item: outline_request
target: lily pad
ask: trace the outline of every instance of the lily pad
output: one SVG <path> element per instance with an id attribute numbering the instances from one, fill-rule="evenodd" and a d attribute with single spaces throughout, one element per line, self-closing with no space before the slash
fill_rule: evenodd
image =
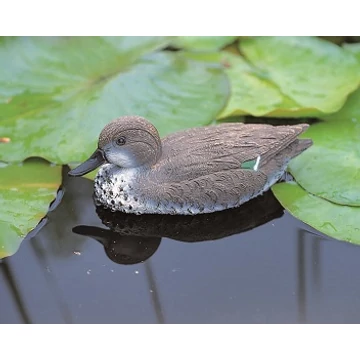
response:
<path id="1" fill-rule="evenodd" d="M 77 37 L 64 39 L 30 38 L 13 40 L 0 45 L 0 130 L 0 137 L 10 138 L 10 142 L 0 144 L 0 160 L 9 162 L 20 161 L 30 156 L 38 156 L 58 164 L 76 163 L 84 160 L 93 152 L 101 129 L 111 120 L 122 115 L 136 114 L 148 118 L 158 129 L 161 135 L 192 126 L 206 124 L 213 120 L 225 105 L 229 94 L 228 80 L 220 66 L 206 61 L 198 61 L 191 59 L 181 52 L 149 52 L 164 45 L 169 40 L 162 38 L 132 37 L 126 38 Z"/>
<path id="2" fill-rule="evenodd" d="M 346 50 L 350 52 L 357 57 L 357 58 L 360 62 L 360 43 L 354 43 L 352 44 L 344 44 L 343 47 Z"/>
<path id="3" fill-rule="evenodd" d="M 294 183 L 281 183 L 273 185 L 272 190 L 280 202 L 292 215 L 321 232 L 336 239 L 345 241 L 360 245 L 360 207 L 355 207 L 338 205 L 308 193 L 298 185 Z"/>
<path id="4" fill-rule="evenodd" d="M 206 51 L 217 50 L 235 41 L 237 37 L 235 36 L 178 36 L 172 41 L 172 45 L 177 46 L 175 47 L 182 48 L 187 50 Z"/>
<path id="5" fill-rule="evenodd" d="M 348 95 L 359 87 L 360 80 L 360 65 L 354 55 L 342 48 L 330 42 L 314 37 L 255 37 L 243 39 L 240 43 L 240 51 L 250 63 L 262 71 L 262 76 L 277 86 L 281 93 L 290 98 L 303 109 L 307 109 L 309 115 L 317 116 L 338 111 L 344 104 Z M 280 110 L 275 116 L 284 116 Z"/>
<path id="6" fill-rule="evenodd" d="M 230 99 L 227 105 L 218 118 L 224 118 L 229 116 L 249 114 L 255 116 L 269 115 L 274 112 L 293 115 L 296 112 L 300 112 L 301 107 L 292 100 L 281 93 L 277 86 L 263 76 L 262 72 L 244 59 L 242 56 L 223 51 L 221 54 L 221 62 L 224 66 L 227 74 L 231 82 L 231 87 L 232 91 Z"/>
<path id="7" fill-rule="evenodd" d="M 326 121 L 312 125 L 302 137 L 307 138 L 311 138 L 314 142 L 313 146 L 297 157 L 290 162 L 289 168 L 298 183 L 309 192 L 313 194 L 338 204 L 354 206 L 360 206 L 360 89 L 351 95 L 345 106 L 337 113 L 330 116 L 326 117 Z"/>
<path id="8" fill-rule="evenodd" d="M 0 191 L 0 258 L 12 255 L 17 251 L 23 238 L 35 227 L 48 211 L 50 203 L 55 197 L 61 182 L 61 166 L 53 166 L 37 161 L 30 161 L 20 165 L 2 165 L 0 168 L 0 178 L 1 178 Z"/>

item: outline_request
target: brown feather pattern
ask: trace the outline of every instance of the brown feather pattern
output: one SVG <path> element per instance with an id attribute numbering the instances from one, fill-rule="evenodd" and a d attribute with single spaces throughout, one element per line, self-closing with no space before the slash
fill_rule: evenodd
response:
<path id="1" fill-rule="evenodd" d="M 189 129 L 172 134 L 160 140 L 156 129 L 144 119 L 137 117 L 132 121 L 131 116 L 118 122 L 114 122 L 107 130 L 103 130 L 99 144 L 105 144 L 127 129 L 136 127 L 140 133 L 144 131 L 152 133 L 152 137 L 147 137 L 148 153 L 156 154 L 153 160 L 139 167 L 124 169 L 114 165 L 106 165 L 100 170 L 95 187 L 95 193 L 98 203 L 115 210 L 137 213 L 189 214 L 206 213 L 236 207 L 265 191 L 281 177 L 289 161 L 311 145 L 311 140 L 300 140 L 296 137 L 308 128 L 307 124 L 288 126 L 275 126 L 258 124 L 227 123 L 219 125 Z M 260 162 L 257 170 L 241 168 L 244 162 L 255 160 L 260 156 Z M 136 161 L 141 162 L 142 152 L 137 152 L 135 147 Z M 113 190 L 119 187 L 123 190 L 117 192 Z M 131 139 L 132 143 L 136 145 L 136 139 Z M 109 198 L 109 192 L 116 194 Z M 121 185 L 125 180 L 126 186 Z"/>

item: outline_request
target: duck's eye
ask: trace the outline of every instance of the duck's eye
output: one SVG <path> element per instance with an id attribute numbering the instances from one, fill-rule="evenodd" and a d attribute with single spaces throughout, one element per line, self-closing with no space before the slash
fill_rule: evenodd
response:
<path id="1" fill-rule="evenodd" d="M 120 137 L 116 139 L 116 144 L 120 146 L 124 145 L 126 142 L 126 138 L 124 136 L 120 136 Z"/>

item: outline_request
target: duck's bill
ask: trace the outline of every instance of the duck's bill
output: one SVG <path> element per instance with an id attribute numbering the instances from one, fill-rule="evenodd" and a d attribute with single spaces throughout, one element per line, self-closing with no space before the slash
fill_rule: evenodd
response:
<path id="1" fill-rule="evenodd" d="M 105 159 L 103 151 L 99 149 L 97 149 L 87 160 L 75 168 L 70 171 L 69 171 L 68 175 L 73 176 L 82 176 L 94 170 L 100 166 L 101 165 L 105 163 Z"/>
<path id="2" fill-rule="evenodd" d="M 91 237 L 103 244 L 104 246 L 108 246 L 110 244 L 115 240 L 116 236 L 120 239 L 120 234 L 117 233 L 110 230 L 93 226 L 79 225 L 72 228 L 72 232 L 89 237 Z"/>

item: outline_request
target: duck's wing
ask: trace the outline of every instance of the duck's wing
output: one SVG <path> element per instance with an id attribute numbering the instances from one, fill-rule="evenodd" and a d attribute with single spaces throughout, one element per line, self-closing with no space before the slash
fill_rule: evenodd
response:
<path id="1" fill-rule="evenodd" d="M 307 129 L 308 125 L 304 124 L 289 126 L 275 126 L 259 124 L 226 123 L 226 124 L 190 129 L 169 135 L 162 140 L 163 150 L 163 155 L 157 166 L 161 167 L 161 172 L 168 180 L 174 179 L 178 182 L 187 181 L 211 174 L 222 172 L 233 169 L 239 169 L 259 171 L 279 153 L 285 149 L 296 140 L 298 135 Z"/>

